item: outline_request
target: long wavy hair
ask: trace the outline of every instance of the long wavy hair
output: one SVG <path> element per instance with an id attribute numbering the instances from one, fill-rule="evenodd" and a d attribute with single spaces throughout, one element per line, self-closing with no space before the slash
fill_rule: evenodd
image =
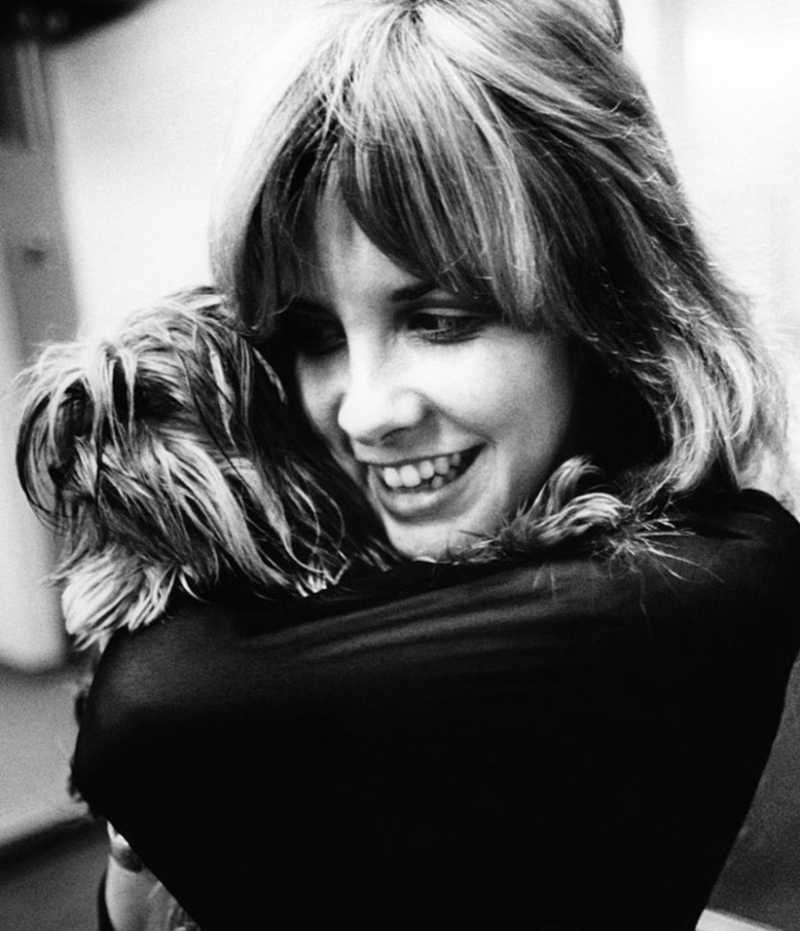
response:
<path id="1" fill-rule="evenodd" d="M 104 640 L 119 627 L 134 629 L 160 617 L 177 591 L 203 598 L 224 583 L 238 582 L 249 592 L 272 599 L 285 590 L 306 595 L 336 581 L 344 568 L 360 562 L 380 567 L 388 554 L 378 523 L 343 473 L 332 469 L 324 445 L 295 438 L 282 388 L 271 370 L 211 288 L 182 292 L 134 315 L 112 336 L 49 346 L 23 378 L 26 390 L 17 450 L 18 474 L 30 501 L 62 536 L 63 552 L 54 580 L 63 584 L 62 603 L 68 631 L 81 646 Z"/>
<path id="2" fill-rule="evenodd" d="M 494 305 L 511 325 L 526 331 L 544 329 L 567 336 L 584 373 L 579 415 L 585 438 L 585 458 L 567 463 L 499 536 L 509 546 L 553 545 L 588 530 L 640 526 L 675 497 L 708 487 L 735 488 L 753 479 L 768 452 L 781 455 L 783 404 L 781 388 L 749 321 L 745 302 L 725 281 L 701 243 L 648 95 L 623 49 L 623 23 L 618 3 L 597 0 L 349 0 L 324 9 L 281 44 L 292 53 L 280 68 L 273 57 L 260 96 L 252 95 L 218 200 L 213 236 L 214 272 L 240 318 L 274 360 L 291 352 L 282 339 L 281 316 L 302 271 L 303 245 L 321 199 L 333 188 L 372 242 L 400 265 L 454 292 Z M 281 370 L 291 394 L 291 368 Z M 495 553 L 497 539 L 482 548 Z"/>

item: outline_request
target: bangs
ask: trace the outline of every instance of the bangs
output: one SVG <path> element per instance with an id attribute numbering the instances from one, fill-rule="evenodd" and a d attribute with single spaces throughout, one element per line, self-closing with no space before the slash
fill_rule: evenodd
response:
<path id="1" fill-rule="evenodd" d="M 573 231 L 587 228 L 583 217 L 577 216 L 569 178 L 549 151 L 544 131 L 541 140 L 531 139 L 530 116 L 514 118 L 513 105 L 488 91 L 478 72 L 455 62 L 442 47 L 430 53 L 436 37 L 422 31 L 419 19 L 409 12 L 376 27 L 358 56 L 345 56 L 338 47 L 329 49 L 301 79 L 294 96 L 305 112 L 293 114 L 291 131 L 272 162 L 261 196 L 260 222 L 267 281 L 272 280 L 283 295 L 296 290 L 308 261 L 313 224 L 322 198 L 337 193 L 357 223 L 375 246 L 408 271 L 452 291 L 495 306 L 510 322 L 525 329 L 559 325 L 555 319 L 545 320 L 545 309 L 564 304 L 563 295 L 550 294 L 548 266 L 553 263 L 554 225 Z M 557 200 L 561 209 L 547 208 Z"/>
<path id="2" fill-rule="evenodd" d="M 465 4 L 463 17 L 444 4 L 375 4 L 320 42 L 261 127 L 259 173 L 263 180 L 253 203 L 245 248 L 237 253 L 239 299 L 247 317 L 266 337 L 274 326 L 273 316 L 301 286 L 312 256 L 312 233 L 321 198 L 335 192 L 372 243 L 401 267 L 454 293 L 493 306 L 510 324 L 527 331 L 544 329 L 596 343 L 599 318 L 624 315 L 618 299 L 624 292 L 631 307 L 648 282 L 636 280 L 629 258 L 641 249 L 640 226 L 657 221 L 645 197 L 631 204 L 645 178 L 654 178 L 650 161 L 633 155 L 634 105 L 622 104 L 617 85 L 600 101 L 594 71 L 619 54 L 613 36 L 574 11 L 581 24 L 546 18 L 543 9 L 520 0 L 510 4 L 523 19 L 542 17 L 529 34 L 494 35 L 486 4 Z"/>

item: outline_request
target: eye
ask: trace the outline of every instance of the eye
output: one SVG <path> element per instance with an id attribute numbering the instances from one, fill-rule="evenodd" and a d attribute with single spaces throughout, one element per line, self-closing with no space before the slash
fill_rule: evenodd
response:
<path id="1" fill-rule="evenodd" d="M 493 317 L 484 311 L 437 309 L 413 311 L 409 316 L 408 323 L 409 329 L 427 341 L 438 343 L 453 343 L 465 340 L 477 335 L 486 327 Z"/>
<path id="2" fill-rule="evenodd" d="M 282 327 L 289 341 L 299 354 L 312 357 L 321 357 L 337 351 L 346 341 L 343 329 L 336 318 L 328 314 L 291 310 L 282 322 Z"/>

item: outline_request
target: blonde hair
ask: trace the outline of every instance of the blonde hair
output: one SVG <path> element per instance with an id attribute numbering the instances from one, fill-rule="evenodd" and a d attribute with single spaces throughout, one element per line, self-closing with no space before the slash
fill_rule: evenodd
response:
<path id="1" fill-rule="evenodd" d="M 122 625 L 132 630 L 161 616 L 177 590 L 202 598 L 222 582 L 239 579 L 250 592 L 275 598 L 282 589 L 306 594 L 337 580 L 343 568 L 358 560 L 381 566 L 380 528 L 339 473 L 330 474 L 325 450 L 292 443 L 285 398 L 272 370 L 239 330 L 214 291 L 200 289 L 179 294 L 130 318 L 115 337 L 50 346 L 24 378 L 27 389 L 18 444 L 18 471 L 27 496 L 64 536 L 64 555 L 54 578 L 64 584 L 62 601 L 68 631 L 83 645 L 102 640 Z"/>
<path id="2" fill-rule="evenodd" d="M 282 78 L 273 74 L 257 117 L 223 187 L 213 240 L 216 276 L 244 324 L 262 339 L 268 357 L 280 345 L 280 313 L 302 270 L 299 254 L 321 197 L 332 185 L 370 239 L 398 263 L 447 288 L 498 307 L 510 324 L 527 331 L 541 327 L 566 335 L 583 363 L 585 387 L 581 415 L 587 430 L 587 455 L 603 471 L 618 517 L 658 513 L 672 497 L 709 486 L 736 488 L 753 477 L 766 450 L 781 454 L 783 403 L 781 389 L 749 322 L 745 303 L 724 281 L 700 242 L 662 133 L 640 79 L 622 50 L 623 25 L 618 3 L 557 0 L 351 0 L 333 7 L 303 34 L 302 50 Z M 570 463 L 540 500 L 567 504 L 592 474 Z M 562 540 L 587 524 L 556 505 L 543 540 Z M 529 524 L 543 515 L 541 502 L 527 510 Z M 608 515 L 606 497 L 593 510 Z"/>

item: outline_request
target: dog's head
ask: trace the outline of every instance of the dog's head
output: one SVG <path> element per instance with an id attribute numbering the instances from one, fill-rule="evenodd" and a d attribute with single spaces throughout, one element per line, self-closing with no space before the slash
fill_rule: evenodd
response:
<path id="1" fill-rule="evenodd" d="M 229 576 L 246 580 L 260 594 L 279 588 L 312 591 L 334 578 L 348 561 L 340 543 L 346 538 L 340 511 L 322 491 L 315 471 L 286 440 L 293 430 L 280 382 L 213 292 L 204 289 L 184 293 L 130 319 L 114 339 L 50 346 L 25 377 L 27 391 L 18 446 L 18 472 L 29 499 L 64 534 L 65 554 L 56 576 L 64 584 L 63 603 L 68 631 L 81 643 L 102 639 L 120 627 L 134 628 L 159 617 L 176 586 L 200 596 Z"/>

